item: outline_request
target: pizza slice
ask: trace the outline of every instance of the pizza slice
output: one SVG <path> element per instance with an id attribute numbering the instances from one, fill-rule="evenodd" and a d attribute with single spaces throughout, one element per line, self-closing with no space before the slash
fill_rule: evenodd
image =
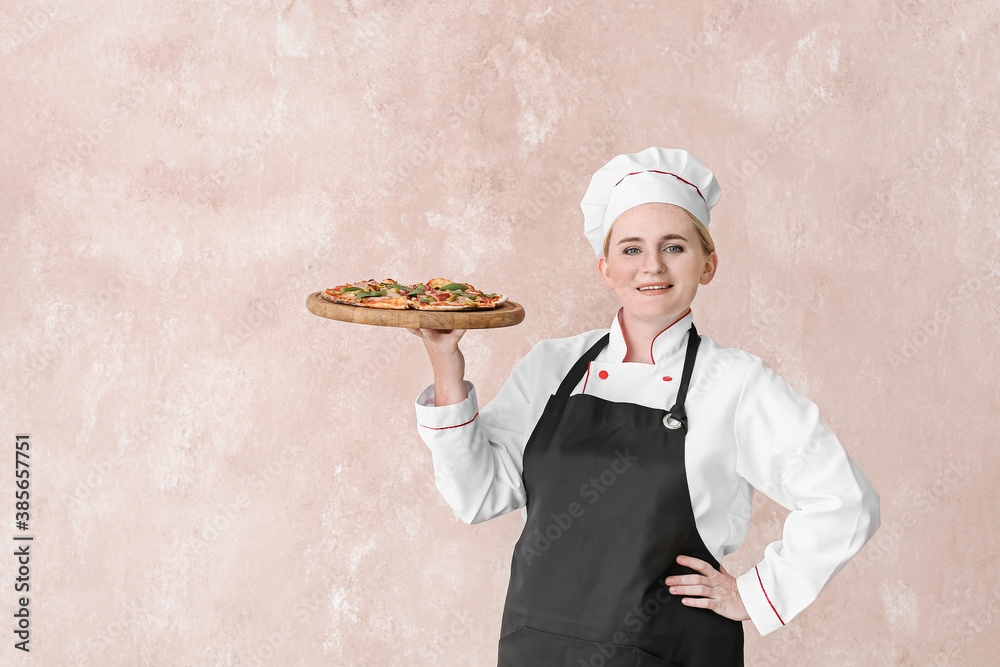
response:
<path id="1" fill-rule="evenodd" d="M 374 289 L 377 284 L 372 278 L 366 281 L 361 281 L 340 285 L 327 289 L 321 293 L 322 298 L 335 303 L 340 303 L 354 305 L 358 305 L 359 301 L 356 295 L 360 292 L 365 292 Z"/>
<path id="2" fill-rule="evenodd" d="M 410 291 L 408 295 L 408 304 L 410 308 L 422 310 L 465 310 L 492 309 L 507 300 L 505 296 L 483 292 L 466 283 L 460 283 L 441 278 L 436 278 L 424 283 L 410 286 Z"/>
<path id="3" fill-rule="evenodd" d="M 395 309 L 408 309 L 407 286 L 400 284 L 393 279 L 388 278 L 377 283 L 374 279 L 339 286 L 325 290 L 321 295 L 327 300 L 338 303 L 376 308 Z"/>

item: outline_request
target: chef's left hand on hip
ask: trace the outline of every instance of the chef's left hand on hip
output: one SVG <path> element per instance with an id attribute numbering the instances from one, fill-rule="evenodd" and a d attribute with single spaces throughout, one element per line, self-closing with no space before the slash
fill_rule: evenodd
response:
<path id="1" fill-rule="evenodd" d="M 749 620 L 749 616 L 741 599 L 737 588 L 736 579 L 721 566 L 718 571 L 708 563 L 697 558 L 682 555 L 677 557 L 677 562 L 698 572 L 698 574 L 676 575 L 665 578 L 671 594 L 695 597 L 683 597 L 681 601 L 688 606 L 710 609 L 721 616 L 738 621 Z"/>

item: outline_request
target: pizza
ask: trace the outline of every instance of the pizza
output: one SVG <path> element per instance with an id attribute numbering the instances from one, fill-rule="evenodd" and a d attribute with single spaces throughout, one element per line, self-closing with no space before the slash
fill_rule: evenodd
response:
<path id="1" fill-rule="evenodd" d="M 382 282 L 371 279 L 330 288 L 321 293 L 322 297 L 331 302 L 373 308 L 433 310 L 473 310 L 492 309 L 507 301 L 507 296 L 479 291 L 468 283 L 460 283 L 437 277 L 425 283 L 404 284 L 387 277 Z"/>

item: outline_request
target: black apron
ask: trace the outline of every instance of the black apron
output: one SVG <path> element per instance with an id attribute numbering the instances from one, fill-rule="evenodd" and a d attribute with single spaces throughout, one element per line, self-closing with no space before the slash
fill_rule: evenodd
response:
<path id="1" fill-rule="evenodd" d="M 514 550 L 509 586 L 502 621 L 498 667 L 735 667 L 743 665 L 743 624 L 720 616 L 711 610 L 686 607 L 664 582 L 666 576 L 697 573 L 676 563 L 677 555 L 695 556 L 720 568 L 697 532 L 688 488 L 684 454 L 687 425 L 684 403 L 700 339 L 692 324 L 676 403 L 669 411 L 571 393 L 610 337 L 605 335 L 577 361 L 548 402 L 524 449 L 523 479 L 527 495 L 527 522 Z"/>

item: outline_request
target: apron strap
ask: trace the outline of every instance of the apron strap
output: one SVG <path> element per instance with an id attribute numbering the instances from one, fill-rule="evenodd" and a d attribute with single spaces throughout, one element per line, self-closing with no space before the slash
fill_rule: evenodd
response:
<path id="1" fill-rule="evenodd" d="M 601 338 L 586 352 L 581 356 L 568 373 L 560 385 L 556 395 L 559 399 L 566 399 L 582 378 L 589 365 L 606 345 L 610 338 L 610 331 Z"/>
<path id="2" fill-rule="evenodd" d="M 695 325 L 692 323 L 689 334 L 682 375 L 675 404 L 670 409 L 668 413 L 670 417 L 679 422 L 684 432 L 687 433 L 687 421 L 685 407 L 685 401 L 700 341 Z"/>

